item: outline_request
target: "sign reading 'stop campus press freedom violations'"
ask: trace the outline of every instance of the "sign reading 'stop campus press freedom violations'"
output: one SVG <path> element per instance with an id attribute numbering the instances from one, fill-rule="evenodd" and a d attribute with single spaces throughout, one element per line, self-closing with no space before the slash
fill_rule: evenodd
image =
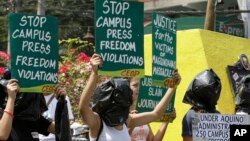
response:
<path id="1" fill-rule="evenodd" d="M 160 101 L 165 94 L 167 90 L 165 87 L 153 86 L 152 83 L 152 77 L 146 76 L 143 78 L 141 78 L 140 83 L 139 95 L 137 99 L 136 105 L 136 109 L 139 113 L 153 111 L 155 107 Z M 168 122 L 172 120 L 169 115 L 173 110 L 174 106 L 174 102 L 175 96 L 173 96 L 167 109 L 166 110 L 165 114 L 163 115 L 159 121 L 168 121 Z"/>
<path id="2" fill-rule="evenodd" d="M 15 13 L 9 15 L 10 33 L 11 60 L 11 69 L 12 77 L 18 80 L 22 92 L 53 92 L 54 85 L 58 82 L 58 60 L 59 56 L 58 51 L 58 23 L 56 17 L 46 16 L 27 15 L 21 14 L 13 14 Z"/>
<path id="3" fill-rule="evenodd" d="M 199 113 L 195 113 L 193 116 L 192 128 L 193 140 L 196 141 L 230 141 L 230 131 L 231 133 L 230 125 L 249 125 L 250 123 L 250 116 L 248 115 L 237 115 L 219 114 Z"/>
<path id="4" fill-rule="evenodd" d="M 96 29 L 96 52 L 101 55 L 104 63 L 103 64 L 99 71 L 100 74 L 111 76 L 133 77 L 135 76 L 140 77 L 144 77 L 144 62 L 143 39 L 143 9 L 144 11 L 143 3 L 138 2 L 134 2 L 122 0 L 99 0 L 95 2 L 96 12 L 96 19 L 95 23 Z"/>
<path id="5" fill-rule="evenodd" d="M 153 85 L 156 85 L 168 87 L 172 87 L 176 83 L 172 78 L 172 76 L 176 67 L 176 33 L 177 25 L 175 20 L 169 18 L 159 14 L 153 13 L 152 39 L 153 53 L 152 77 L 153 81 Z"/>

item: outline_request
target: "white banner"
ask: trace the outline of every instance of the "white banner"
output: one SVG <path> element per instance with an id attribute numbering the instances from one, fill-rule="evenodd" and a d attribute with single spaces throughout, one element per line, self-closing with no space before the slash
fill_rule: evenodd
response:
<path id="1" fill-rule="evenodd" d="M 221 114 L 201 113 L 195 113 L 193 117 L 192 127 L 193 141 L 230 141 L 230 125 L 234 124 L 241 125 L 249 125 L 250 123 L 250 116 L 248 115 L 237 115 Z"/>
<path id="2" fill-rule="evenodd" d="M 241 13 L 242 19 L 244 21 L 245 29 L 245 36 L 246 38 L 250 38 L 250 13 L 244 12 L 246 13 Z M 250 10 L 250 0 L 237 0 L 239 6 L 239 10 Z"/>

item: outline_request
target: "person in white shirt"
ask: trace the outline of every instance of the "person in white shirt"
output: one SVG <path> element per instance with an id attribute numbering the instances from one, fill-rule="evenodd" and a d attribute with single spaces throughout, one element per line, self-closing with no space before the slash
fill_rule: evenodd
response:
<path id="1" fill-rule="evenodd" d="M 150 123 L 141 126 L 135 127 L 131 127 L 129 128 L 129 132 L 131 139 L 131 141 L 162 141 L 167 129 L 169 121 L 163 121 L 161 125 L 157 132 L 154 134 L 149 124 Z M 133 103 L 130 108 L 130 114 L 137 114 L 136 106 L 136 102 L 138 98 L 139 94 L 139 90 L 135 90 L 135 94 L 134 92 L 132 98 L 133 99 Z M 130 88 L 139 88 L 140 84 L 140 79 L 136 78 L 132 78 L 131 80 L 130 78 Z M 173 121 L 176 117 L 176 115 L 175 108 L 174 110 L 170 115 Z"/>
<path id="2" fill-rule="evenodd" d="M 53 121 L 54 121 L 55 114 L 57 102 L 58 101 L 55 95 L 55 94 L 51 93 L 53 94 L 48 94 L 44 93 L 45 101 L 46 99 L 46 104 L 48 108 L 49 109 L 42 114 L 45 118 L 50 120 Z M 47 136 L 45 136 L 41 134 L 39 134 L 39 140 L 42 141 L 55 141 L 56 139 L 54 134 L 50 134 Z M 67 106 L 68 108 L 69 120 L 73 120 L 74 118 L 71 108 L 71 106 L 70 101 L 68 96 L 66 96 Z"/>
<path id="3" fill-rule="evenodd" d="M 140 126 L 151 122 L 161 117 L 165 111 L 170 102 L 175 90 L 175 87 L 181 82 L 181 78 L 178 72 L 174 73 L 173 77 L 176 83 L 172 88 L 169 88 L 165 95 L 152 112 L 147 112 L 136 114 L 129 114 L 129 109 L 132 103 L 132 94 L 138 93 L 138 87 L 131 87 L 128 80 L 121 78 L 113 78 L 108 80 L 104 82 L 100 85 L 96 87 L 97 82 L 98 78 L 98 68 L 102 66 L 102 60 L 100 54 L 95 54 L 91 57 L 90 62 L 92 69 L 88 81 L 81 95 L 79 105 L 80 112 L 84 123 L 89 126 L 89 133 L 90 141 L 130 141 L 131 139 L 128 132 L 128 128 Z M 91 102 L 92 103 L 92 107 L 88 104 Z M 91 96 L 93 101 L 91 101 Z"/>

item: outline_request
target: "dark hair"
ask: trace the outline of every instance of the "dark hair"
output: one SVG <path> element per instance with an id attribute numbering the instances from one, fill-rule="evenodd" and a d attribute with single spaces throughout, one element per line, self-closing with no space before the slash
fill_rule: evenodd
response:
<path id="1" fill-rule="evenodd" d="M 3 78 L 2 76 L 0 79 L 0 107 L 3 107 L 1 108 L 5 107 L 6 102 L 5 98 L 7 97 L 7 88 L 8 80 L 11 79 L 11 73 L 9 68 L 5 67 L 4 70 Z"/>
<path id="2" fill-rule="evenodd" d="M 6 67 L 5 66 L 5 71 L 3 75 L 3 78 L 7 80 L 11 79 L 11 72 L 10 68 Z"/>

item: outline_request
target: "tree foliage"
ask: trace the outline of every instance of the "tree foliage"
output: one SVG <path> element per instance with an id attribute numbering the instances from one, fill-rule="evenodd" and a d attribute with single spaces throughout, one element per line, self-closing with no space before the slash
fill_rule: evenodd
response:
<path id="1" fill-rule="evenodd" d="M 70 98 L 71 103 L 74 115 L 77 120 L 80 119 L 78 104 L 81 91 L 85 85 L 88 76 L 86 59 L 93 54 L 94 50 L 94 44 L 82 40 L 87 31 L 88 27 L 92 28 L 91 29 L 91 33 L 94 34 L 94 4 L 93 0 L 46 0 L 46 15 L 54 16 L 58 18 L 59 30 L 59 49 L 61 57 L 59 62 L 60 68 L 61 73 L 59 73 L 59 77 L 60 83 L 64 83 L 67 88 L 68 94 Z M 13 5 L 5 1 L 0 0 L 0 50 L 6 50 L 7 46 L 8 28 L 8 13 L 10 13 Z M 21 6 L 19 13 L 24 13 L 36 15 L 37 11 L 37 0 L 22 0 L 20 4 Z"/>
<path id="2" fill-rule="evenodd" d="M 69 96 L 72 107 L 72 109 L 75 119 L 75 121 L 80 122 L 81 122 L 81 118 L 78 107 L 81 93 L 85 86 L 90 73 L 91 67 L 90 62 L 89 64 L 90 57 L 93 53 L 95 48 L 92 43 L 90 43 L 86 41 L 84 41 L 79 38 L 70 38 L 66 40 L 60 40 L 59 44 L 61 47 L 62 45 L 65 50 L 61 50 L 62 52 L 60 53 L 61 58 L 59 62 L 59 83 L 63 85 L 66 89 L 67 91 L 67 95 Z M 106 79 L 106 77 L 100 75 L 98 80 L 102 81 Z"/>
<path id="3" fill-rule="evenodd" d="M 58 18 L 59 28 L 59 39 L 63 39 L 80 37 L 81 39 L 86 33 L 89 26 L 91 29 L 92 34 L 94 34 L 94 1 L 92 0 L 46 0 L 45 7 L 46 11 L 46 15 L 49 15 L 54 16 Z M 10 13 L 12 9 L 13 11 L 13 6 L 15 6 L 15 3 L 9 3 L 9 1 L 0 1 L 0 50 L 2 50 L 6 49 L 7 45 L 8 29 L 8 13 Z M 37 6 L 38 0 L 19 0 L 20 2 L 20 9 L 19 13 L 24 13 L 36 15 L 37 11 Z"/>

